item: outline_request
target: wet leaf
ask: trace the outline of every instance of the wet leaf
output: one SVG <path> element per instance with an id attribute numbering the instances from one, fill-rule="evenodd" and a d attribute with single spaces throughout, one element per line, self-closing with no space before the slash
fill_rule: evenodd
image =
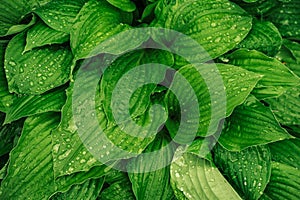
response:
<path id="1" fill-rule="evenodd" d="M 136 10 L 136 5 L 130 0 L 107 0 L 109 3 L 118 8 L 121 10 L 128 12 L 134 12 L 132 11 Z"/>

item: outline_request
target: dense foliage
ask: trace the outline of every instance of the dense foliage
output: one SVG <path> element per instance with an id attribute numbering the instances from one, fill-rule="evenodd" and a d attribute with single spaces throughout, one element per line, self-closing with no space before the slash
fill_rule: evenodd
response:
<path id="1" fill-rule="evenodd" d="M 299 0 L 30 0 L 1 0 L 0 25 L 0 200 L 31 199 L 138 199 L 143 200 L 165 199 L 224 199 L 300 200 L 300 5 Z M 167 85 L 147 84 L 134 91 L 129 103 L 131 118 L 141 127 L 150 124 L 159 125 L 163 119 L 166 123 L 157 134 L 146 137 L 136 137 L 143 133 L 139 128 L 119 127 L 114 118 L 111 106 L 113 91 L 121 77 L 135 67 L 158 62 L 174 69 L 172 77 L 164 77 L 160 70 L 153 67 L 146 70 Z M 97 51 L 97 45 L 122 32 L 140 28 L 150 27 L 171 29 L 186 35 L 198 42 L 208 54 L 201 52 L 192 55 L 202 62 L 195 67 L 184 58 L 167 50 L 176 47 L 174 38 L 152 37 L 137 34 L 132 41 L 130 36 L 118 40 L 119 57 L 104 70 L 106 57 L 114 56 L 109 51 L 117 51 L 107 43 L 107 48 Z M 187 87 L 175 83 L 181 77 L 185 77 L 195 94 L 199 104 L 197 110 L 202 115 L 197 121 L 197 134 L 190 145 L 186 146 L 184 138 L 176 138 L 182 112 L 178 100 L 171 89 L 179 87 L 180 94 L 188 101 L 189 93 Z M 210 71 L 214 66 L 223 80 L 226 104 L 211 101 L 207 81 L 214 81 L 216 77 Z M 96 116 L 98 125 L 111 142 L 100 146 L 84 145 L 96 140 L 98 129 L 94 129 L 95 122 L 86 120 L 83 124 L 75 119 L 78 114 L 82 116 Z M 90 98 L 89 88 L 94 88 L 94 81 L 99 79 L 94 92 L 94 112 L 83 107 Z M 225 105 L 223 117 L 211 119 L 211 110 L 214 105 Z M 149 41 L 162 45 L 165 49 L 135 49 Z M 143 159 L 142 154 L 159 150 L 167 146 L 152 159 Z M 164 105 L 167 116 L 151 108 L 156 104 Z M 145 78 L 141 76 L 128 80 L 128 86 Z M 147 171 L 149 166 L 165 166 L 155 171 Z M 105 164 L 94 157 L 92 149 L 104 160 Z M 206 68 L 206 80 L 197 72 Z M 130 154 L 114 150 L 113 146 L 118 146 Z M 216 130 L 222 125 L 221 136 L 217 135 Z M 85 71 L 85 77 L 79 76 L 81 70 Z M 80 104 L 74 104 L 74 98 L 79 99 Z M 79 137 L 82 132 L 87 134 L 86 138 Z M 209 124 L 214 124 L 215 129 L 211 130 Z M 127 95 L 126 90 L 118 95 Z M 98 74 L 92 70 L 104 71 Z M 126 47 L 132 51 L 126 52 Z"/>

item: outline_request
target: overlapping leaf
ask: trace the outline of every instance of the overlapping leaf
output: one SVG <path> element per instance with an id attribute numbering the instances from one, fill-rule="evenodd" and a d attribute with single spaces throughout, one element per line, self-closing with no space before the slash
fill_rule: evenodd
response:
<path id="1" fill-rule="evenodd" d="M 25 52 L 37 47 L 41 47 L 46 45 L 57 44 L 61 44 L 68 41 L 69 39 L 69 35 L 64 32 L 61 32 L 53 29 L 49 27 L 44 23 L 42 21 L 38 21 L 33 27 L 28 30 L 26 40 L 26 45 L 24 50 Z"/>
<path id="2" fill-rule="evenodd" d="M 197 41 L 203 48 L 200 52 L 194 52 L 192 44 L 188 43 L 183 39 L 170 36 L 169 34 L 165 34 L 165 41 L 158 41 L 162 43 L 165 43 L 172 49 L 179 51 L 185 51 L 192 58 L 196 56 L 198 61 L 204 62 L 215 58 L 223 54 L 232 49 L 240 42 L 244 39 L 251 28 L 252 19 L 245 11 L 235 4 L 227 0 L 215 1 L 203 0 L 205 1 L 187 0 L 172 0 L 170 1 L 160 1 L 155 11 L 156 19 L 152 24 L 156 26 L 159 26 L 181 32 Z"/>
<path id="3" fill-rule="evenodd" d="M 250 147 L 244 150 L 237 152 L 231 152 L 226 150 L 220 146 L 216 147 L 214 153 L 214 160 L 217 166 L 221 169 L 223 173 L 233 185 L 233 186 L 243 199 L 259 199 L 267 185 L 269 181 L 271 173 L 271 157 L 269 148 L 266 146 L 260 146 Z"/>
<path id="4" fill-rule="evenodd" d="M 127 179 L 123 179 L 123 180 L 112 183 L 109 187 L 103 190 L 99 197 L 103 200 L 109 200 L 122 199 L 131 200 L 135 200 L 135 197 L 131 188 L 131 184 L 128 178 Z"/>
<path id="5" fill-rule="evenodd" d="M 118 8 L 121 10 L 128 12 L 132 12 L 136 9 L 136 5 L 130 0 L 107 0 L 109 3 Z"/>
<path id="6" fill-rule="evenodd" d="M 292 137 L 287 132 L 287 131 L 280 126 L 270 108 L 266 107 L 255 98 L 252 96 L 250 96 L 243 105 L 236 107 L 236 108 L 230 117 L 226 119 L 224 128 L 218 141 L 221 145 L 227 149 L 234 151 L 239 151 L 248 147 L 258 145 L 265 144 L 281 140 L 287 139 Z"/>
<path id="7" fill-rule="evenodd" d="M 67 47 L 55 45 L 47 47 L 37 49 L 24 53 L 23 52 L 26 42 L 25 35 L 24 33 L 20 33 L 13 38 L 9 43 L 6 50 L 5 57 L 5 68 L 6 76 L 8 83 L 9 91 L 21 94 L 40 94 L 45 92 L 58 86 L 62 85 L 68 81 L 70 75 L 73 57 L 71 52 L 69 48 Z"/>
<path id="8" fill-rule="evenodd" d="M 247 50 L 241 49 L 236 51 L 229 55 L 230 63 L 261 75 L 263 75 L 263 77 L 258 83 L 252 93 L 259 99 L 264 99 L 272 97 L 280 96 L 282 94 L 288 89 L 295 86 L 300 84 L 300 79 L 289 69 L 283 64 L 274 58 L 269 57 L 260 52 L 253 50 Z"/>
<path id="9" fill-rule="evenodd" d="M 176 196 L 179 199 L 198 199 L 208 200 L 211 199 L 226 199 L 230 200 L 241 199 L 240 197 L 223 176 L 213 163 L 192 154 L 187 153 L 180 156 L 181 157 L 176 157 L 174 161 L 171 165 L 171 181 L 172 185 L 177 192 L 175 192 L 175 195 L 179 193 L 181 197 Z"/>

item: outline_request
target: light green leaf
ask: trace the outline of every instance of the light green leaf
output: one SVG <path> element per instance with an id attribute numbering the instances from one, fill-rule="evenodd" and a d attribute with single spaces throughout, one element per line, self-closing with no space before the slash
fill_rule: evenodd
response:
<path id="1" fill-rule="evenodd" d="M 14 92 L 20 94 L 40 94 L 58 86 L 62 85 L 68 81 L 70 75 L 73 56 L 69 48 L 67 47 L 55 45 L 47 47 L 37 49 L 24 53 L 23 52 L 26 42 L 25 35 L 26 34 L 22 33 L 15 36 L 9 43 L 6 50 L 5 59 L 5 66 L 6 77 L 8 81 L 9 92 Z"/>
<path id="2" fill-rule="evenodd" d="M 131 184 L 128 178 L 121 181 L 116 182 L 112 184 L 107 188 L 103 190 L 99 197 L 100 197 L 101 200 L 114 200 L 119 199 L 126 200 L 135 200 L 134 194 L 133 193 L 131 189 Z"/>
<path id="3" fill-rule="evenodd" d="M 195 155 L 188 153 L 183 154 L 179 153 L 180 156 L 174 158 L 174 161 L 171 165 L 171 181 L 172 185 L 177 192 L 177 193 L 181 192 L 187 199 L 193 200 L 193 199 L 197 200 L 201 199 L 202 200 L 219 199 L 230 200 L 241 199 L 234 189 L 231 186 L 216 167 L 215 167 L 213 163 L 199 157 Z M 184 198 L 178 198 L 181 199 L 186 199 Z"/>
<path id="4" fill-rule="evenodd" d="M 289 40 L 284 39 L 282 47 L 279 52 L 276 56 L 277 59 L 286 64 L 286 66 L 292 70 L 293 72 L 299 76 L 300 76 L 300 44 Z"/>
<path id="5" fill-rule="evenodd" d="M 101 179 L 91 179 L 86 181 L 82 184 L 77 185 L 73 185 L 67 192 L 63 193 L 59 193 L 52 197 L 51 196 L 51 200 L 72 200 L 77 199 L 92 200 L 96 200 L 99 193 L 102 188 L 104 182 L 104 178 L 99 178 Z"/>
<path id="6" fill-rule="evenodd" d="M 299 108 L 300 102 L 300 85 L 294 87 L 289 89 L 280 96 L 276 98 L 271 98 L 266 100 L 266 102 L 270 105 L 271 109 L 280 123 L 287 126 L 292 125 L 299 125 L 300 123 L 300 106 Z"/>
<path id="7" fill-rule="evenodd" d="M 120 9 L 121 10 L 128 12 L 134 12 L 132 11 L 136 10 L 136 5 L 130 0 L 107 0 L 110 4 Z"/>
<path id="8" fill-rule="evenodd" d="M 258 83 L 252 93 L 259 99 L 264 99 L 272 97 L 280 96 L 282 94 L 288 89 L 295 86 L 300 84 L 300 79 L 290 70 L 283 64 L 276 59 L 267 56 L 262 53 L 255 50 L 249 50 L 241 49 L 234 52 L 228 56 L 230 63 L 234 65 L 239 66 L 250 71 L 263 75 L 263 77 Z"/>
<path id="9" fill-rule="evenodd" d="M 44 23 L 42 21 L 38 21 L 33 27 L 28 30 L 26 40 L 26 45 L 24 51 L 24 52 L 34 49 L 32 48 L 41 47 L 46 45 L 57 44 L 61 44 L 66 42 L 70 39 L 68 34 L 63 32 L 57 31 L 49 27 Z"/>
<path id="10" fill-rule="evenodd" d="M 229 150 L 234 151 L 239 151 L 248 147 L 252 146 L 265 144 L 285 139 L 292 138 L 287 132 L 287 131 L 280 126 L 274 115 L 270 109 L 262 104 L 255 98 L 252 96 L 250 96 L 243 105 L 236 107 L 234 111 L 231 116 L 226 119 L 224 128 L 218 141 L 222 146 Z"/>
<path id="11" fill-rule="evenodd" d="M 52 159 L 51 150 L 52 152 L 51 137 L 50 131 L 57 126 L 59 122 L 59 115 L 56 113 L 48 113 L 27 118 L 25 122 L 24 128 L 18 144 L 10 154 L 10 162 L 7 175 L 1 184 L 0 199 L 48 199 L 54 191 L 54 181 Z"/>
<path id="12" fill-rule="evenodd" d="M 213 138 L 208 137 L 206 138 L 199 138 L 193 141 L 188 147 L 186 151 L 187 152 L 198 156 L 201 158 L 207 159 L 207 160 L 212 162 L 213 161 L 211 153 L 210 153 L 213 146 L 214 144 L 215 146 L 215 140 L 214 142 Z"/>
<path id="13" fill-rule="evenodd" d="M 288 165 L 294 167 L 298 169 L 300 169 L 300 153 L 299 155 L 300 149 L 300 140 L 298 139 L 288 139 L 290 140 L 285 140 L 269 144 L 269 147 L 271 151 L 273 161 Z"/>
<path id="14" fill-rule="evenodd" d="M 0 17 L 0 36 L 4 36 L 13 34 L 21 32 L 30 26 L 34 24 L 35 20 L 34 16 L 27 25 L 22 23 L 22 19 L 24 19 L 26 15 L 27 14 L 35 8 L 39 6 L 38 0 L 17 0 L 13 1 L 9 0 L 3 0 L 1 1 L 0 10 L 1 10 Z"/>
<path id="15" fill-rule="evenodd" d="M 254 20 L 253 25 L 251 30 L 247 36 L 242 42 L 237 45 L 237 48 L 241 48 L 254 49 L 258 51 L 260 51 L 270 56 L 274 56 L 279 50 L 281 46 L 282 42 L 282 38 L 278 30 L 271 22 L 266 21 L 262 21 Z"/>
<path id="16" fill-rule="evenodd" d="M 162 135 L 158 135 L 156 139 L 145 149 L 144 153 L 136 158 L 134 158 L 128 162 L 127 167 L 129 171 L 128 175 L 132 184 L 132 188 L 135 195 L 136 199 L 141 200 L 166 199 L 170 199 L 174 196 L 173 191 L 170 184 L 170 176 L 169 171 L 170 169 L 169 164 L 171 163 L 172 159 L 175 149 L 174 142 L 169 146 L 165 146 L 169 144 L 170 140 L 166 137 Z M 149 152 L 157 152 L 152 154 L 152 156 L 145 156 Z"/>
<path id="17" fill-rule="evenodd" d="M 250 147 L 241 151 L 237 152 L 231 152 L 218 145 L 214 151 L 214 160 L 217 166 L 223 173 L 222 173 L 232 185 L 236 189 L 243 199 L 251 199 L 255 200 L 259 199 L 267 185 L 269 181 L 271 173 L 271 154 L 269 148 L 266 146 L 260 146 Z"/>
<path id="18" fill-rule="evenodd" d="M 260 78 L 260 76 L 254 73 L 235 66 L 222 64 L 203 64 L 195 67 L 188 65 L 183 67 L 177 72 L 184 76 L 192 87 L 197 96 L 199 109 L 201 117 L 193 120 L 199 120 L 198 136 L 202 136 L 202 137 L 214 134 L 218 128 L 219 121 L 232 113 L 233 109 L 237 106 L 243 103 L 254 87 Z M 177 99 L 181 98 L 185 101 L 181 105 L 189 105 L 191 100 L 190 93 L 187 89 L 177 77 L 176 73 L 170 90 L 166 95 L 165 101 L 169 107 L 168 109 L 170 117 L 166 124 L 167 127 L 172 137 L 177 133 L 180 114 L 182 112 L 174 95 L 171 91 L 177 88 L 180 92 L 179 96 L 177 93 Z M 216 76 L 222 76 L 223 82 L 217 82 Z M 199 71 L 207 76 L 205 80 L 200 74 Z M 190 134 L 190 127 L 186 131 L 186 135 Z M 213 85 L 213 88 L 208 89 L 207 83 L 210 83 L 210 87 Z M 213 71 L 215 66 L 219 71 Z M 212 109 L 216 110 L 212 114 Z"/>
<path id="19" fill-rule="evenodd" d="M 237 5 L 226 0 L 216 1 L 204 0 L 200 1 L 194 0 L 173 0 L 169 1 L 160 1 L 155 11 L 156 18 L 152 25 L 174 30 L 189 36 L 198 42 L 203 47 L 202 51 L 196 54 L 191 50 L 190 55 L 191 59 L 197 55 L 197 60 L 204 62 L 216 58 L 232 49 L 245 38 L 251 27 L 252 18 L 242 9 Z M 177 51 L 185 51 L 193 49 L 194 47 L 181 38 L 171 37 L 170 34 L 164 34 L 167 36 L 164 41 L 157 41 L 165 44 L 169 47 Z"/>
<path id="20" fill-rule="evenodd" d="M 300 186 L 300 170 L 291 166 L 284 164 L 276 162 L 272 162 L 272 172 L 269 184 L 268 183 L 267 187 L 264 192 L 264 196 L 265 196 L 270 199 L 281 199 L 298 200 L 300 197 L 300 192 L 299 194 Z"/>
<path id="21" fill-rule="evenodd" d="M 9 108 L 6 114 L 5 123 L 9 123 L 16 120 L 20 119 L 20 118 L 33 115 L 47 112 L 51 111 L 55 111 L 59 112 L 64 104 L 66 99 L 65 91 L 65 87 L 61 87 L 54 90 L 52 90 L 43 94 L 39 95 L 20 96 L 20 97 L 14 99 L 14 101 Z"/>
<path id="22" fill-rule="evenodd" d="M 300 14 L 299 9 L 300 11 L 300 5 L 298 0 L 290 0 L 290 1 L 277 4 L 276 7 L 275 7 L 265 14 L 265 18 L 270 21 L 274 23 L 278 28 L 282 36 L 293 39 L 300 40 Z"/>
<path id="23" fill-rule="evenodd" d="M 71 39 L 71 44 L 72 50 L 75 56 L 76 60 L 80 59 L 94 56 L 100 53 L 106 53 L 104 52 L 98 52 L 97 47 L 103 42 L 114 35 L 132 28 L 127 24 L 123 24 L 128 22 L 127 18 L 130 18 L 131 14 L 122 12 L 118 9 L 112 6 L 104 0 L 99 1 L 95 0 L 91 0 L 83 6 L 78 15 L 72 28 L 70 39 Z M 130 40 L 130 41 L 123 38 L 119 39 L 117 45 L 120 49 L 123 45 L 136 47 L 138 46 L 148 38 L 148 37 L 144 35 L 140 36 L 138 34 L 136 40 L 132 40 L 132 36 L 127 36 Z M 99 51 L 107 51 L 104 47 Z M 141 38 L 141 41 L 138 39 L 137 38 Z"/>
<path id="24" fill-rule="evenodd" d="M 85 4 L 86 0 L 53 0 L 48 3 L 33 11 L 48 25 L 48 26 L 58 31 L 69 33 L 77 15 L 84 4 Z"/>
<path id="25" fill-rule="evenodd" d="M 1 168 L 0 173 L 0 180 L 4 179 L 5 175 L 6 177 L 8 166 L 8 162 Z M 1 188 L 0 190 L 1 192 Z"/>

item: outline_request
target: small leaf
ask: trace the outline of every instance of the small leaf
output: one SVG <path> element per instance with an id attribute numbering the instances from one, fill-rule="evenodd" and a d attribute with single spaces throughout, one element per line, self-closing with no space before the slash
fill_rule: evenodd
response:
<path id="1" fill-rule="evenodd" d="M 250 96 L 243 105 L 236 107 L 234 111 L 231 116 L 226 119 L 224 128 L 218 141 L 222 146 L 231 151 L 239 151 L 248 147 L 252 146 L 265 144 L 285 139 L 292 138 L 287 132 L 287 131 L 280 126 L 270 108 L 266 107 L 262 104 L 256 99 L 252 96 Z"/>
<path id="2" fill-rule="evenodd" d="M 86 0 L 53 0 L 48 3 L 33 11 L 48 25 L 48 26 L 58 31 L 69 33 L 77 15 L 84 4 L 85 4 Z"/>
<path id="3" fill-rule="evenodd" d="M 228 56 L 230 63 L 234 65 L 239 66 L 250 71 L 263 75 L 262 79 L 258 83 L 254 89 L 252 93 L 259 99 L 264 99 L 279 96 L 285 92 L 288 89 L 295 86 L 300 84 L 300 79 L 290 70 L 284 65 L 276 59 L 267 56 L 262 53 L 255 50 L 250 50 L 241 49 L 234 52 Z"/>
<path id="4" fill-rule="evenodd" d="M 176 190 L 175 195 L 179 193 L 181 196 L 185 195 L 185 198 L 180 197 L 179 199 L 202 200 L 216 199 L 233 200 L 241 198 L 226 180 L 220 172 L 214 165 L 213 163 L 199 157 L 195 155 L 188 153 L 183 154 L 183 155 L 179 153 L 180 157 L 175 157 L 173 162 L 171 165 L 171 179 L 172 187 Z M 180 153 L 180 150 L 176 151 Z"/>
<path id="5" fill-rule="evenodd" d="M 20 94 L 41 94 L 49 90 L 61 85 L 65 84 L 69 79 L 72 63 L 73 56 L 69 48 L 67 47 L 55 45 L 47 47 L 37 49 L 24 53 L 23 52 L 26 43 L 25 39 L 25 35 L 26 34 L 22 33 L 15 36 L 9 43 L 6 50 L 5 57 L 5 67 L 6 77 L 8 81 L 8 85 L 10 93 L 14 92 Z"/>
<path id="6" fill-rule="evenodd" d="M 100 197 L 101 200 L 115 200 L 117 199 L 135 200 L 134 194 L 133 193 L 131 189 L 131 184 L 129 180 L 128 179 L 124 179 L 121 181 L 116 182 L 112 184 L 107 188 L 103 190 L 99 197 Z"/>
<path id="7" fill-rule="evenodd" d="M 241 151 L 237 152 L 230 152 L 218 145 L 215 149 L 214 154 L 214 160 L 218 168 L 223 172 L 222 174 L 226 176 L 231 184 L 239 193 L 243 199 L 253 199 L 257 200 L 261 196 L 269 181 L 271 173 L 271 154 L 269 148 L 266 146 L 260 146 L 250 147 Z"/>
<path id="8" fill-rule="evenodd" d="M 123 11 L 128 12 L 134 12 L 132 11 L 136 10 L 136 5 L 130 0 L 107 0 L 110 4 L 118 8 Z"/>
<path id="9" fill-rule="evenodd" d="M 262 21 L 254 20 L 253 25 L 251 30 L 247 36 L 242 42 L 237 45 L 237 48 L 246 48 L 251 50 L 254 49 L 258 51 L 260 51 L 270 56 L 274 56 L 278 52 L 280 48 L 282 43 L 282 39 L 280 34 L 278 30 L 271 22 L 266 21 Z"/>
<path id="10" fill-rule="evenodd" d="M 61 44 L 67 42 L 69 39 L 69 35 L 63 32 L 57 31 L 49 27 L 44 23 L 42 21 L 38 21 L 33 27 L 28 30 L 26 40 L 26 44 L 24 52 L 28 51 L 34 49 L 32 48 L 41 47 L 46 45 L 57 44 Z"/>

